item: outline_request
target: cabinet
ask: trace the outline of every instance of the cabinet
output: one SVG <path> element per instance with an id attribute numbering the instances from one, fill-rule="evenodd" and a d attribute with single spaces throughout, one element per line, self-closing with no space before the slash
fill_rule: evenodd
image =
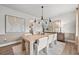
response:
<path id="1" fill-rule="evenodd" d="M 60 41 L 64 42 L 65 41 L 64 37 L 64 33 L 57 33 L 57 40 Z"/>

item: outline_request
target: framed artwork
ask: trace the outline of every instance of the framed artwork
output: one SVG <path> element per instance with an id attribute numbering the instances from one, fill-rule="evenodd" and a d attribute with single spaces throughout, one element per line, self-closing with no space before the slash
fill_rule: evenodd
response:
<path id="1" fill-rule="evenodd" d="M 25 20 L 25 19 L 18 17 L 9 15 L 5 15 L 5 33 L 10 32 L 24 32 L 25 30 L 25 22 L 24 24 Z"/>

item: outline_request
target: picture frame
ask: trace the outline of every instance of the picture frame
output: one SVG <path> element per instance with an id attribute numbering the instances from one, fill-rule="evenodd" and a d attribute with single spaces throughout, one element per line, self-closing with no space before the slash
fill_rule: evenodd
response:
<path id="1" fill-rule="evenodd" d="M 25 19 L 20 17 L 8 15 L 5 15 L 5 33 L 20 32 L 24 32 L 25 30 Z"/>

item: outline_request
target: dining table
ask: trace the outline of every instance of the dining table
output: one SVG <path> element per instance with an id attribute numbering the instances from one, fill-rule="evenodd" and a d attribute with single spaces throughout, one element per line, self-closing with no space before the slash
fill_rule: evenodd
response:
<path id="1" fill-rule="evenodd" d="M 47 33 L 41 34 L 37 34 L 29 35 L 25 35 L 28 33 L 26 33 L 21 37 L 25 40 L 24 41 L 28 43 L 28 54 L 30 55 L 34 55 L 34 43 L 41 38 L 46 37 L 47 37 L 53 33 Z M 25 46 L 26 46 L 26 45 L 25 44 Z"/>

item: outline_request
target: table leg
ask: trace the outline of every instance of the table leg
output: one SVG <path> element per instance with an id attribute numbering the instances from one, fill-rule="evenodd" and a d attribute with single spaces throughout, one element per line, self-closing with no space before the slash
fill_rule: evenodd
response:
<path id="1" fill-rule="evenodd" d="M 33 43 L 35 42 L 30 42 L 29 45 L 29 51 L 30 49 L 29 54 L 31 55 L 35 54 L 33 52 Z"/>

